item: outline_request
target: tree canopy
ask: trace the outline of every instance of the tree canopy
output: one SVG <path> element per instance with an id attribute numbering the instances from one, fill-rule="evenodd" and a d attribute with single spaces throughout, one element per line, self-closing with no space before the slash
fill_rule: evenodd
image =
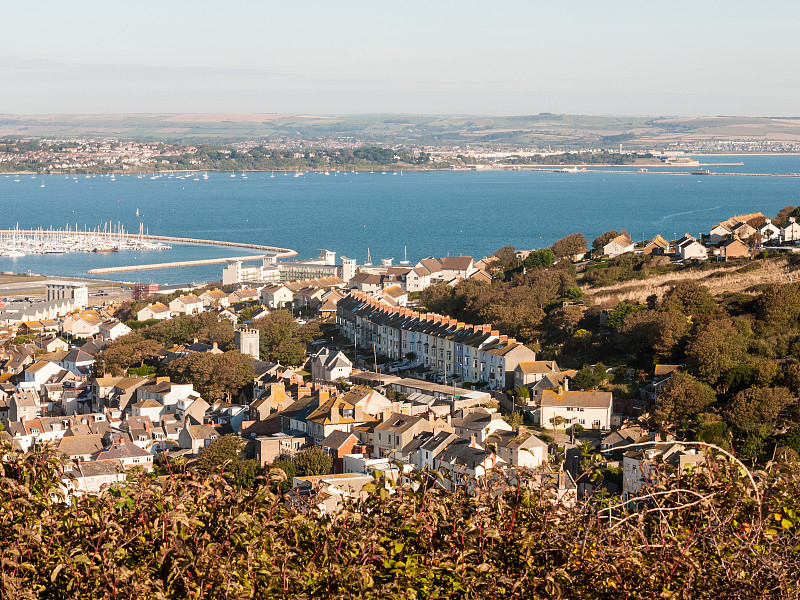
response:
<path id="1" fill-rule="evenodd" d="M 249 355 L 244 355 L 235 350 L 221 354 L 208 353 L 195 353 L 174 360 L 164 367 L 163 373 L 178 383 L 192 383 L 195 389 L 207 400 L 230 399 L 238 395 L 239 391 L 252 382 L 255 374 L 252 359 Z"/>
<path id="2" fill-rule="evenodd" d="M 663 425 L 677 424 L 688 421 L 708 408 L 716 399 L 713 389 L 708 385 L 699 381 L 689 374 L 681 372 L 673 373 L 658 395 L 658 405 L 655 412 L 656 420 Z"/>
<path id="3" fill-rule="evenodd" d="M 579 233 L 574 233 L 557 240 L 551 247 L 551 249 L 557 259 L 569 258 L 582 253 L 586 251 L 587 247 L 587 241 L 583 234 Z"/>

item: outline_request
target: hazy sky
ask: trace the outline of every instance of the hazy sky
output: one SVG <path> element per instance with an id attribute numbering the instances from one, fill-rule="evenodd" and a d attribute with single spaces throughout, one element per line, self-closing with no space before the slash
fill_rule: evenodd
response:
<path id="1" fill-rule="evenodd" d="M 595 114 L 698 115 L 713 114 L 800 115 L 800 3 L 793 1 L 683 0 L 668 2 L 630 1 L 416 1 L 214 1 L 142 0 L 135 2 L 60 0 L 4 3 L 0 25 L 0 113 L 209 112 L 373 113 L 378 112 L 509 114 L 556 112 Z"/>

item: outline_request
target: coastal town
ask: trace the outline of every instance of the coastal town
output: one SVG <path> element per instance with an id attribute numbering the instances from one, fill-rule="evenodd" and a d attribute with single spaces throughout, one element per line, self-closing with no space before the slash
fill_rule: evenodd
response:
<path id="1" fill-rule="evenodd" d="M 390 3 L 283 2 L 5 3 L 4 8 L 0 160 L 0 600 L 800 600 L 800 81 L 797 74 L 799 4 L 679 2 L 664 3 Z"/>
<path id="2" fill-rule="evenodd" d="M 667 167 L 698 166 L 697 158 L 717 154 L 771 154 L 800 152 L 800 143 L 792 141 L 735 138 L 722 140 L 672 141 L 646 146 L 625 147 L 611 143 L 584 145 L 578 147 L 522 146 L 493 145 L 466 141 L 460 144 L 422 144 L 407 143 L 376 146 L 367 141 L 347 138 L 323 139 L 285 138 L 211 145 L 136 141 L 110 137 L 106 138 L 79 138 L 5 139 L 0 142 L 0 173 L 18 174 L 107 175 L 138 175 L 159 178 L 159 173 L 182 172 L 187 177 L 197 177 L 198 172 L 227 171 L 245 176 L 247 171 L 358 171 L 391 168 L 411 170 L 440 169 L 518 169 L 528 166 L 577 165 L 611 165 Z"/>
<path id="3" fill-rule="evenodd" d="M 647 472 L 663 461 L 681 470 L 703 467 L 704 455 L 653 420 L 661 391 L 684 365 L 655 363 L 650 373 L 593 364 L 594 385 L 585 385 L 586 371 L 567 356 L 541 356 L 535 343 L 525 343 L 489 323 L 469 323 L 424 309 L 425 292 L 465 285 L 488 286 L 501 275 L 498 257 L 447 256 L 394 265 L 391 259 L 362 264 L 328 250 L 320 250 L 317 258 L 280 261 L 268 255 L 256 267 L 229 260 L 216 286 L 130 284 L 128 300 L 90 297 L 86 282 L 46 279 L 44 299 L 6 297 L 0 316 L 4 346 L 0 371 L 0 436 L 22 451 L 49 446 L 64 461 L 63 487 L 73 494 L 95 493 L 136 473 L 164 470 L 165 465 L 195 460 L 222 439 L 239 439 L 241 455 L 266 470 L 314 450 L 329 458 L 322 470 L 292 478 L 286 502 L 309 511 L 333 512 L 344 499 L 358 497 L 363 486 L 379 476 L 410 484 L 412 472 L 437 472 L 434 486 L 447 490 L 473 485 L 495 472 L 524 470 L 529 484 L 572 506 L 601 488 L 626 499 L 636 497 L 647 484 Z M 557 260 L 581 271 L 629 256 L 682 267 L 708 262 L 737 264 L 798 250 L 800 223 L 786 212 L 774 220 L 759 213 L 736 215 L 711 225 L 707 234 L 668 240 L 659 235 L 638 245 L 624 232 L 609 232 L 594 242 L 592 251 L 575 245 Z M 189 360 L 220 360 L 231 353 L 247 362 L 246 377 L 207 398 L 198 379 L 175 367 Z M 276 335 L 273 320 L 297 332 L 306 329 L 316 338 L 297 336 L 295 352 L 272 353 L 263 338 Z M 515 253 L 511 261 L 524 266 L 545 255 L 541 269 L 556 268 L 550 249 Z M 584 477 L 586 453 L 594 454 L 609 476 L 599 484 Z M 128 366 L 115 361 L 115 352 L 134 336 L 139 351 Z M 589 308 L 581 294 L 559 300 L 582 319 Z M 166 344 L 141 336 L 152 327 L 177 327 Z M 605 381 L 631 382 L 638 377 L 637 397 L 617 396 L 620 386 L 603 386 Z M 621 304 L 596 312 L 599 328 L 618 311 Z"/>

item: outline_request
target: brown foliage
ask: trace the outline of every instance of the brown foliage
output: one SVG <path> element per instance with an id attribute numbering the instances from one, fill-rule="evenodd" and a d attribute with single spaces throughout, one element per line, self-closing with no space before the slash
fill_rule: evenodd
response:
<path id="1" fill-rule="evenodd" d="M 98 496 L 79 496 L 66 503 L 60 498 L 58 465 L 41 455 L 15 453 L 2 448 L 0 500 L 4 508 L 0 522 L 0 596 L 12 599 L 110 598 L 211 599 L 223 598 L 428 600 L 455 597 L 475 600 L 665 598 L 677 600 L 796 598 L 800 573 L 800 527 L 796 510 L 800 479 L 795 467 L 774 468 L 751 480 L 739 466 L 709 456 L 710 469 L 678 479 L 663 465 L 651 473 L 641 499 L 628 504 L 598 497 L 572 508 L 557 501 L 550 492 L 523 486 L 499 476 L 476 483 L 471 493 L 412 489 L 368 484 L 365 500 L 345 505 L 339 513 L 325 517 L 294 512 L 266 485 L 240 490 L 221 477 L 174 474 L 156 484 L 146 479 L 116 486 Z"/>

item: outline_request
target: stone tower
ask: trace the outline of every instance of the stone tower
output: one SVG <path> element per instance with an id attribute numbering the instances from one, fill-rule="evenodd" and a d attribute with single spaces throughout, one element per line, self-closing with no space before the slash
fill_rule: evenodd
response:
<path id="1" fill-rule="evenodd" d="M 256 329 L 237 329 L 235 332 L 235 347 L 240 353 L 249 355 L 258 360 L 260 356 L 259 349 L 259 331 Z"/>

